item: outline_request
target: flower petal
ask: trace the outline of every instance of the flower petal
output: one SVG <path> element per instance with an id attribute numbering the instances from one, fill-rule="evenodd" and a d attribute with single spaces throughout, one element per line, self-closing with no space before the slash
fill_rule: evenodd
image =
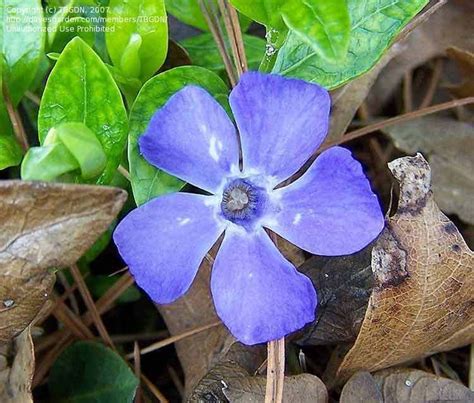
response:
<path id="1" fill-rule="evenodd" d="M 213 207 L 208 205 L 211 197 L 200 195 L 181 193 L 176 193 L 157 198 L 132 211 L 120 222 L 114 233 L 114 240 L 122 257 L 127 264 L 138 285 L 146 291 L 156 303 L 169 303 L 175 300 L 186 292 L 190 286 L 204 257 L 223 231 L 225 225 L 214 218 Z"/>
<path id="2" fill-rule="evenodd" d="M 350 254 L 360 250 L 371 242 L 382 231 L 384 224 L 384 218 L 376 195 L 371 191 L 370 184 L 360 165 L 352 156 L 349 150 L 339 147 L 334 147 L 321 154 L 303 176 L 288 186 L 276 190 L 273 195 L 280 205 L 279 213 L 263 224 L 297 246 L 314 254 L 332 256 Z"/>
<path id="3" fill-rule="evenodd" d="M 249 233 L 242 231 L 227 230 L 222 244 L 216 257 L 211 278 L 211 289 L 217 314 L 235 337 L 243 343 L 250 345 L 280 338 L 303 327 L 307 323 L 313 321 L 317 302 L 316 293 L 310 279 L 295 270 L 293 265 L 282 256 L 261 227 L 257 232 Z"/>
<path id="4" fill-rule="evenodd" d="M 275 177 L 276 184 L 286 179 L 299 170 L 304 163 L 323 141 L 327 133 L 330 105 L 330 97 L 325 89 L 315 84 L 311 84 L 301 80 L 285 78 L 280 76 L 250 72 L 243 75 L 238 84 L 230 94 L 230 102 L 237 124 L 240 133 L 243 156 L 244 172 L 254 169 L 260 173 Z"/>
<path id="5" fill-rule="evenodd" d="M 187 86 L 172 96 L 165 105 L 154 114 L 145 133 L 139 139 L 140 150 L 146 160 L 158 168 L 196 186 L 211 192 L 215 192 L 226 175 L 231 171 L 232 167 L 238 168 L 239 154 L 238 139 L 235 128 L 225 111 L 215 100 L 211 95 L 201 88 L 193 86 Z"/>

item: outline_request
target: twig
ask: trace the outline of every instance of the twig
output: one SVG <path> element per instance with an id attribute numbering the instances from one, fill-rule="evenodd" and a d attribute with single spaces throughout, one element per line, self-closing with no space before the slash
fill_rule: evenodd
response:
<path id="1" fill-rule="evenodd" d="M 168 401 L 166 398 L 152 382 L 142 373 L 140 378 L 154 396 L 162 403 L 168 403 Z"/>
<path id="2" fill-rule="evenodd" d="M 434 67 L 429 85 L 426 93 L 420 105 L 420 108 L 424 108 L 430 105 L 432 101 L 439 81 L 441 76 L 443 64 L 443 60 L 440 58 L 437 59 Z"/>
<path id="3" fill-rule="evenodd" d="M 176 371 L 171 365 L 167 367 L 169 375 L 174 385 L 181 397 L 181 399 L 184 399 L 185 391 L 185 389 L 183 384 Z"/>
<path id="4" fill-rule="evenodd" d="M 13 130 L 17 139 L 24 151 L 28 150 L 29 146 L 25 130 L 22 122 L 17 110 L 16 109 L 13 104 L 6 84 L 7 83 L 3 82 L 2 88 L 5 105 L 11 122 L 12 124 Z"/>
<path id="5" fill-rule="evenodd" d="M 131 182 L 131 178 L 130 173 L 126 168 L 121 165 L 119 165 L 117 169 L 118 172 L 123 176 L 130 182 Z"/>
<path id="6" fill-rule="evenodd" d="M 140 379 L 141 377 L 141 363 L 140 350 L 137 342 L 135 340 L 134 345 L 134 372 L 137 378 Z M 141 392 L 140 385 L 137 389 L 134 403 L 141 403 L 142 398 L 141 397 Z"/>
<path id="7" fill-rule="evenodd" d="M 40 97 L 37 96 L 37 95 L 30 91 L 27 91 L 25 94 L 26 98 L 27 98 L 37 105 L 38 106 L 40 105 L 41 101 Z"/>
<path id="8" fill-rule="evenodd" d="M 237 81 L 237 77 L 235 72 L 229 55 L 226 49 L 225 39 L 223 37 L 219 22 L 213 12 L 209 11 L 207 0 L 198 0 L 199 5 L 215 41 L 220 54 L 224 63 L 224 65 L 232 87 L 236 85 Z"/>
<path id="9" fill-rule="evenodd" d="M 413 78 L 413 73 L 410 69 L 409 71 L 405 72 L 404 76 L 403 85 L 403 97 L 404 109 L 405 113 L 410 112 L 413 110 L 413 100 L 412 96 Z"/>
<path id="10" fill-rule="evenodd" d="M 327 149 L 336 145 L 340 145 L 374 132 L 393 125 L 401 123 L 420 117 L 461 106 L 474 103 L 474 97 L 468 97 L 439 104 L 421 109 L 384 120 L 348 133 L 342 137 L 342 139 L 324 144 L 320 148 L 314 155 L 318 154 Z"/>
<path id="11" fill-rule="evenodd" d="M 283 399 L 284 369 L 285 369 L 285 341 L 282 337 L 281 339 L 268 342 L 267 345 L 268 356 L 266 388 L 265 399 L 265 403 L 281 403 Z"/>
<path id="12" fill-rule="evenodd" d="M 72 308 L 75 313 L 78 314 L 80 313 L 78 303 L 71 286 L 68 281 L 63 271 L 59 270 L 56 274 L 59 281 L 63 287 L 64 287 L 65 291 L 63 295 L 67 294 Z"/>
<path id="13" fill-rule="evenodd" d="M 93 339 L 94 337 L 93 333 L 90 330 L 77 315 L 66 306 L 59 298 L 55 297 L 57 303 L 53 313 L 57 320 L 63 323 L 76 337 L 84 339 Z"/>
<path id="14" fill-rule="evenodd" d="M 190 330 L 177 335 L 173 336 L 161 341 L 154 343 L 147 347 L 142 349 L 140 353 L 143 355 L 155 351 L 164 347 L 175 343 L 186 338 L 214 327 L 216 327 L 222 324 L 221 320 L 199 327 Z M 133 353 L 125 355 L 127 359 L 133 358 Z"/>
<path id="15" fill-rule="evenodd" d="M 87 307 L 91 317 L 101 337 L 108 346 L 115 349 L 114 345 L 98 311 L 90 292 L 81 274 L 79 269 L 75 263 L 70 268 L 71 273 L 77 285 L 78 285 L 79 291 Z"/>
<path id="16" fill-rule="evenodd" d="M 126 273 L 97 301 L 96 305 L 99 312 L 102 315 L 112 308 L 114 302 L 118 298 L 132 285 L 134 281 L 130 274 Z M 54 344 L 57 339 L 65 336 L 70 338 L 70 334 L 66 329 L 61 329 L 49 335 L 38 343 L 35 348 L 36 352 L 40 352 Z M 86 312 L 82 317 L 83 322 L 86 326 L 90 326 L 93 322 L 90 313 Z"/>
<path id="17" fill-rule="evenodd" d="M 238 77 L 239 76 L 248 69 L 243 40 L 237 13 L 227 0 L 218 0 L 218 4 L 222 15 L 234 58 L 234 64 L 236 68 Z"/>

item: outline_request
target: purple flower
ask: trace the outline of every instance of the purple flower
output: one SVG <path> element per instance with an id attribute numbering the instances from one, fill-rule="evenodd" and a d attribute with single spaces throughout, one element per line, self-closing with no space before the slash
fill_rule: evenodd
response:
<path id="1" fill-rule="evenodd" d="M 330 101 L 327 91 L 317 85 L 294 79 L 251 72 L 244 74 L 230 96 L 230 103 L 239 133 L 223 108 L 203 89 L 192 86 L 185 87 L 170 98 L 166 105 L 155 113 L 146 132 L 138 139 L 142 154 L 153 165 L 206 191 L 212 195 L 177 193 L 159 197 L 132 211 L 119 225 L 114 234 L 115 243 L 137 282 L 158 304 L 170 303 L 184 294 L 189 288 L 205 255 L 221 235 L 225 234 L 212 269 L 211 290 L 217 314 L 235 337 L 244 344 L 254 344 L 280 338 L 314 320 L 317 298 L 312 282 L 282 256 L 263 228 L 270 229 L 297 246 L 314 254 L 334 256 L 355 253 L 370 243 L 382 231 L 384 219 L 378 202 L 360 165 L 345 148 L 335 147 L 323 152 L 301 177 L 288 186 L 274 188 L 299 170 L 325 138 L 328 128 Z M 243 168 L 239 170 L 239 151 L 241 147 Z"/>

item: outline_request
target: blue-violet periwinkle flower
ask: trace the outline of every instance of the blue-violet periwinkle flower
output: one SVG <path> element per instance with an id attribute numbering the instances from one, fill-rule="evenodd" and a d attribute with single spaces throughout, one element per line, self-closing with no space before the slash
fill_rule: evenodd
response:
<path id="1" fill-rule="evenodd" d="M 115 243 L 139 286 L 143 288 L 156 303 L 172 303 L 189 289 L 203 259 L 220 236 L 224 236 L 213 265 L 210 285 L 216 312 L 233 335 L 240 341 L 249 345 L 281 338 L 314 320 L 317 298 L 312 282 L 283 257 L 264 229 L 269 229 L 299 247 L 313 254 L 332 256 L 354 253 L 369 244 L 382 231 L 384 219 L 380 206 L 360 165 L 346 148 L 334 147 L 322 153 L 300 178 L 285 186 L 276 187 L 301 169 L 324 139 L 328 129 L 330 99 L 326 90 L 317 85 L 300 80 L 248 71 L 231 93 L 229 99 L 237 130 L 225 110 L 204 90 L 195 86 L 187 86 L 172 96 L 166 104 L 154 114 L 145 133 L 139 139 L 140 150 L 147 161 L 156 167 L 210 193 L 206 195 L 181 192 L 158 197 L 129 213 L 118 226 L 114 234 Z M 239 150 L 242 156 L 242 169 L 239 168 Z"/>

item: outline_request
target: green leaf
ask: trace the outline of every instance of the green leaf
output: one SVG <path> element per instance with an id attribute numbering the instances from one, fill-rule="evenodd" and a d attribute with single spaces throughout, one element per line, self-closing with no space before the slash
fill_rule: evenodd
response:
<path id="1" fill-rule="evenodd" d="M 133 401 L 138 384 L 138 380 L 125 362 L 114 352 L 101 344 L 88 341 L 80 341 L 67 348 L 58 358 L 51 369 L 48 384 L 51 395 L 51 400 L 55 402 L 82 403 L 98 402 L 105 403 L 128 403 Z"/>
<path id="2" fill-rule="evenodd" d="M 228 89 L 224 82 L 213 72 L 197 66 L 183 66 L 169 70 L 150 79 L 142 88 L 134 104 L 130 113 L 129 159 L 132 188 L 136 204 L 140 205 L 157 196 L 179 190 L 184 185 L 182 181 L 159 170 L 149 164 L 140 154 L 138 143 L 138 139 L 145 131 L 153 114 L 166 103 L 170 96 L 187 85 L 196 85 L 202 87 L 217 99 L 221 104 L 226 105 L 227 101 Z"/>
<path id="3" fill-rule="evenodd" d="M 127 115 L 120 92 L 108 69 L 91 48 L 77 36 L 64 49 L 49 77 L 42 98 L 39 112 L 38 125 L 40 142 L 43 143 L 49 130 L 63 122 L 81 122 L 91 130 L 101 143 L 107 159 L 106 167 L 103 173 L 97 180 L 97 184 L 106 184 L 110 182 L 120 162 L 125 146 L 127 135 Z"/>
<path id="4" fill-rule="evenodd" d="M 51 129 L 46 138 L 44 144 L 48 144 L 48 137 L 51 135 L 57 137 L 58 141 L 62 142 L 74 157 L 78 163 L 81 171 L 81 176 L 85 179 L 90 179 L 99 176 L 105 168 L 107 159 L 101 144 L 93 132 L 86 126 L 82 123 L 78 122 L 65 122 L 56 127 Z"/>
<path id="5" fill-rule="evenodd" d="M 18 165 L 21 161 L 22 157 L 22 150 L 15 136 L 14 136 L 11 124 L 2 98 L 0 96 L 0 170 L 2 170 L 9 167 Z M 0 81 L 0 88 L 1 86 L 1 79 Z"/>
<path id="6" fill-rule="evenodd" d="M 40 0 L 3 0 L 1 9 L 2 15 L 0 21 L 0 35 L 2 39 L 2 46 L 1 50 L 3 62 L 3 79 L 8 86 L 13 105 L 17 105 L 24 93 L 29 87 L 35 77 L 44 49 L 45 33 L 44 26 L 43 11 Z"/>
<path id="7" fill-rule="evenodd" d="M 86 283 L 94 298 L 100 298 L 119 280 L 120 276 L 115 276 L 111 277 L 104 275 L 89 275 L 86 279 Z M 140 299 L 141 294 L 136 286 L 132 285 L 125 291 L 121 295 L 116 301 L 119 303 L 125 303 L 134 302 Z"/>
<path id="8" fill-rule="evenodd" d="M 231 0 L 231 2 L 237 10 L 238 10 L 243 14 L 252 19 L 269 28 L 278 29 L 282 28 L 284 25 L 281 14 L 282 10 L 280 9 L 287 3 L 295 3 L 300 1 L 290 0 Z"/>
<path id="9" fill-rule="evenodd" d="M 79 170 L 79 165 L 77 161 L 64 144 L 60 143 L 56 143 L 40 147 L 33 147 L 28 150 L 23 160 L 21 167 L 21 179 L 26 180 L 52 181 L 68 173 Z"/>
<path id="10" fill-rule="evenodd" d="M 286 2 L 282 9 L 282 16 L 287 26 L 300 38 L 307 43 L 319 54 L 326 59 L 338 62 L 345 57 L 348 49 L 351 25 L 346 0 L 294 0 Z"/>
<path id="11" fill-rule="evenodd" d="M 60 53 L 71 39 L 77 36 L 84 40 L 88 45 L 92 47 L 95 40 L 95 36 L 92 25 L 87 18 L 79 16 L 69 17 L 58 26 L 56 34 L 52 43 L 50 43 L 49 52 L 55 52 Z"/>
<path id="12" fill-rule="evenodd" d="M 185 48 L 194 64 L 206 68 L 215 72 L 220 72 L 224 70 L 223 62 L 219 52 L 215 44 L 213 37 L 209 32 L 191 37 L 182 41 L 181 45 Z M 266 43 L 263 39 L 249 35 L 243 35 L 243 38 L 248 62 L 250 70 L 257 70 L 261 60 L 265 52 L 265 47 Z"/>
<path id="13" fill-rule="evenodd" d="M 165 0 L 166 4 L 166 10 L 176 18 L 184 23 L 195 27 L 205 31 L 209 31 L 209 28 L 199 6 L 198 0 Z M 246 31 L 251 24 L 251 20 L 242 15 L 239 15 L 239 19 L 242 30 Z M 217 8 L 217 2 L 214 2 L 216 6 Z"/>
<path id="14" fill-rule="evenodd" d="M 106 39 L 107 49 L 114 65 L 120 68 L 125 75 L 134 78 L 139 78 L 144 81 L 151 77 L 161 66 L 166 58 L 168 43 L 168 26 L 164 0 L 130 0 L 125 2 L 121 0 L 110 0 L 107 16 L 107 26 Z"/>
<path id="15" fill-rule="evenodd" d="M 209 29 L 205 19 L 201 11 L 197 0 L 166 0 L 166 10 L 171 14 L 181 21 L 187 24 L 195 27 L 208 32 Z"/>
<path id="16" fill-rule="evenodd" d="M 404 26 L 427 4 L 428 0 L 369 0 L 365 1 L 353 0 L 348 0 L 349 12 L 351 20 L 351 29 L 349 49 L 346 59 L 335 63 L 331 63 L 320 58 L 312 47 L 305 43 L 294 33 L 290 33 L 284 45 L 280 50 L 272 72 L 280 74 L 300 78 L 310 82 L 315 82 L 329 89 L 335 88 L 364 73 L 374 66 Z"/>

